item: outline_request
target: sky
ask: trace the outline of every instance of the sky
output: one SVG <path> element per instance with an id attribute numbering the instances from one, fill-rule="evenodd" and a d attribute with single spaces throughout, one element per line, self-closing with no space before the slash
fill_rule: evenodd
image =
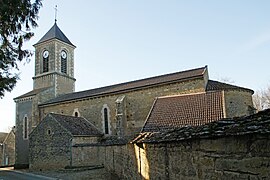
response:
<path id="1" fill-rule="evenodd" d="M 68 0 L 45 0 L 39 14 L 38 27 L 32 31 L 36 34 L 30 41 L 26 42 L 24 47 L 34 51 L 33 44 L 37 43 L 54 24 L 55 14 L 55 5 L 57 5 L 57 24 L 64 33 L 75 46 L 75 67 L 76 91 L 80 91 L 134 80 L 201 67 L 208 65 L 210 79 L 223 81 L 224 80 L 239 86 L 257 90 L 264 88 L 270 84 L 270 0 L 252 0 L 202 0 L 135 0 L 78 0 L 74 1 Z M 34 63 L 34 55 L 30 63 L 20 63 L 20 80 L 11 93 L 6 92 L 4 98 L 0 100 L 0 132 L 7 132 L 15 123 L 15 104 L 13 99 L 33 89 Z"/>

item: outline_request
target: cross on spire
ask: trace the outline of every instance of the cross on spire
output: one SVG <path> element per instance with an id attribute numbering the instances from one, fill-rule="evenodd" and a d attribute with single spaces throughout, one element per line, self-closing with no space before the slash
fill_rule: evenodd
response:
<path id="1" fill-rule="evenodd" d="M 56 4 L 54 10 L 55 8 L 55 24 L 57 21 L 57 6 Z"/>

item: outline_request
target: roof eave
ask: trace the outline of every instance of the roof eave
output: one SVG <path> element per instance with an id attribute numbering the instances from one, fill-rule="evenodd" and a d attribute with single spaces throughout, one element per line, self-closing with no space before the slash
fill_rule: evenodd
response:
<path id="1" fill-rule="evenodd" d="M 183 82 L 189 80 L 200 79 L 198 78 L 203 77 L 203 73 L 202 75 L 193 76 L 193 77 L 186 78 L 179 80 L 170 81 L 154 84 L 148 85 L 132 88 L 116 91 L 113 92 L 103 93 L 92 95 L 76 98 L 71 98 L 71 99 L 54 102 L 50 103 L 51 102 L 47 103 L 46 102 L 44 103 L 39 105 L 39 107 L 45 107 L 51 105 L 59 104 L 65 102 L 72 102 L 77 100 L 80 99 L 95 98 L 104 96 L 120 94 L 121 93 L 130 92 L 135 90 L 139 90 L 147 88 L 154 87 L 162 85 L 165 85 L 170 83 Z"/>
<path id="2" fill-rule="evenodd" d="M 65 42 L 65 41 L 60 40 L 62 39 L 56 38 L 51 38 L 44 41 L 41 41 L 40 43 L 40 41 L 33 45 L 35 47 L 40 44 L 45 43 L 52 40 L 56 40 L 54 39 L 61 41 L 61 42 L 71 46 L 75 48 L 77 47 L 74 45 L 75 44 Z"/>

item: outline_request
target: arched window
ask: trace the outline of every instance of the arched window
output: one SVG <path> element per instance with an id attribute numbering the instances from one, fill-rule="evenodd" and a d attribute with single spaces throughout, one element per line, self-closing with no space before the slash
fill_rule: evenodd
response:
<path id="1" fill-rule="evenodd" d="M 108 112 L 107 108 L 104 108 L 104 128 L 105 134 L 109 134 L 108 120 Z"/>
<path id="2" fill-rule="evenodd" d="M 110 110 L 107 104 L 104 104 L 101 112 L 102 114 L 102 126 L 104 134 L 107 135 L 111 134 L 110 118 Z"/>
<path id="3" fill-rule="evenodd" d="M 23 139 L 28 139 L 28 120 L 27 116 L 25 116 L 23 122 Z"/>
<path id="4" fill-rule="evenodd" d="M 75 108 L 73 112 L 72 116 L 76 117 L 80 117 L 81 116 L 78 108 Z"/>
<path id="5" fill-rule="evenodd" d="M 61 72 L 66 74 L 67 72 L 67 53 L 64 51 L 62 51 L 61 54 Z"/>

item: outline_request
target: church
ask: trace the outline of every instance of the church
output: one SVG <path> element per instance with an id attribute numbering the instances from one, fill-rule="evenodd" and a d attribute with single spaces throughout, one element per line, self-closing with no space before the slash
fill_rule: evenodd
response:
<path id="1" fill-rule="evenodd" d="M 51 29 L 35 44 L 35 74 L 33 78 L 33 90 L 15 98 L 16 108 L 15 168 L 22 168 L 30 166 L 40 168 L 57 164 L 57 168 L 62 168 L 68 166 L 93 165 L 90 156 L 93 151 L 76 151 L 69 148 L 81 147 L 92 143 L 91 147 L 95 145 L 124 144 L 136 138 L 140 132 L 159 132 L 168 129 L 202 125 L 225 118 L 237 117 L 254 113 L 252 98 L 253 91 L 249 89 L 216 81 L 209 79 L 207 66 L 162 75 L 83 91 L 75 92 L 74 61 L 74 50 L 76 46 L 68 39 L 55 22 Z M 57 163 L 51 162 L 57 159 Z"/>

